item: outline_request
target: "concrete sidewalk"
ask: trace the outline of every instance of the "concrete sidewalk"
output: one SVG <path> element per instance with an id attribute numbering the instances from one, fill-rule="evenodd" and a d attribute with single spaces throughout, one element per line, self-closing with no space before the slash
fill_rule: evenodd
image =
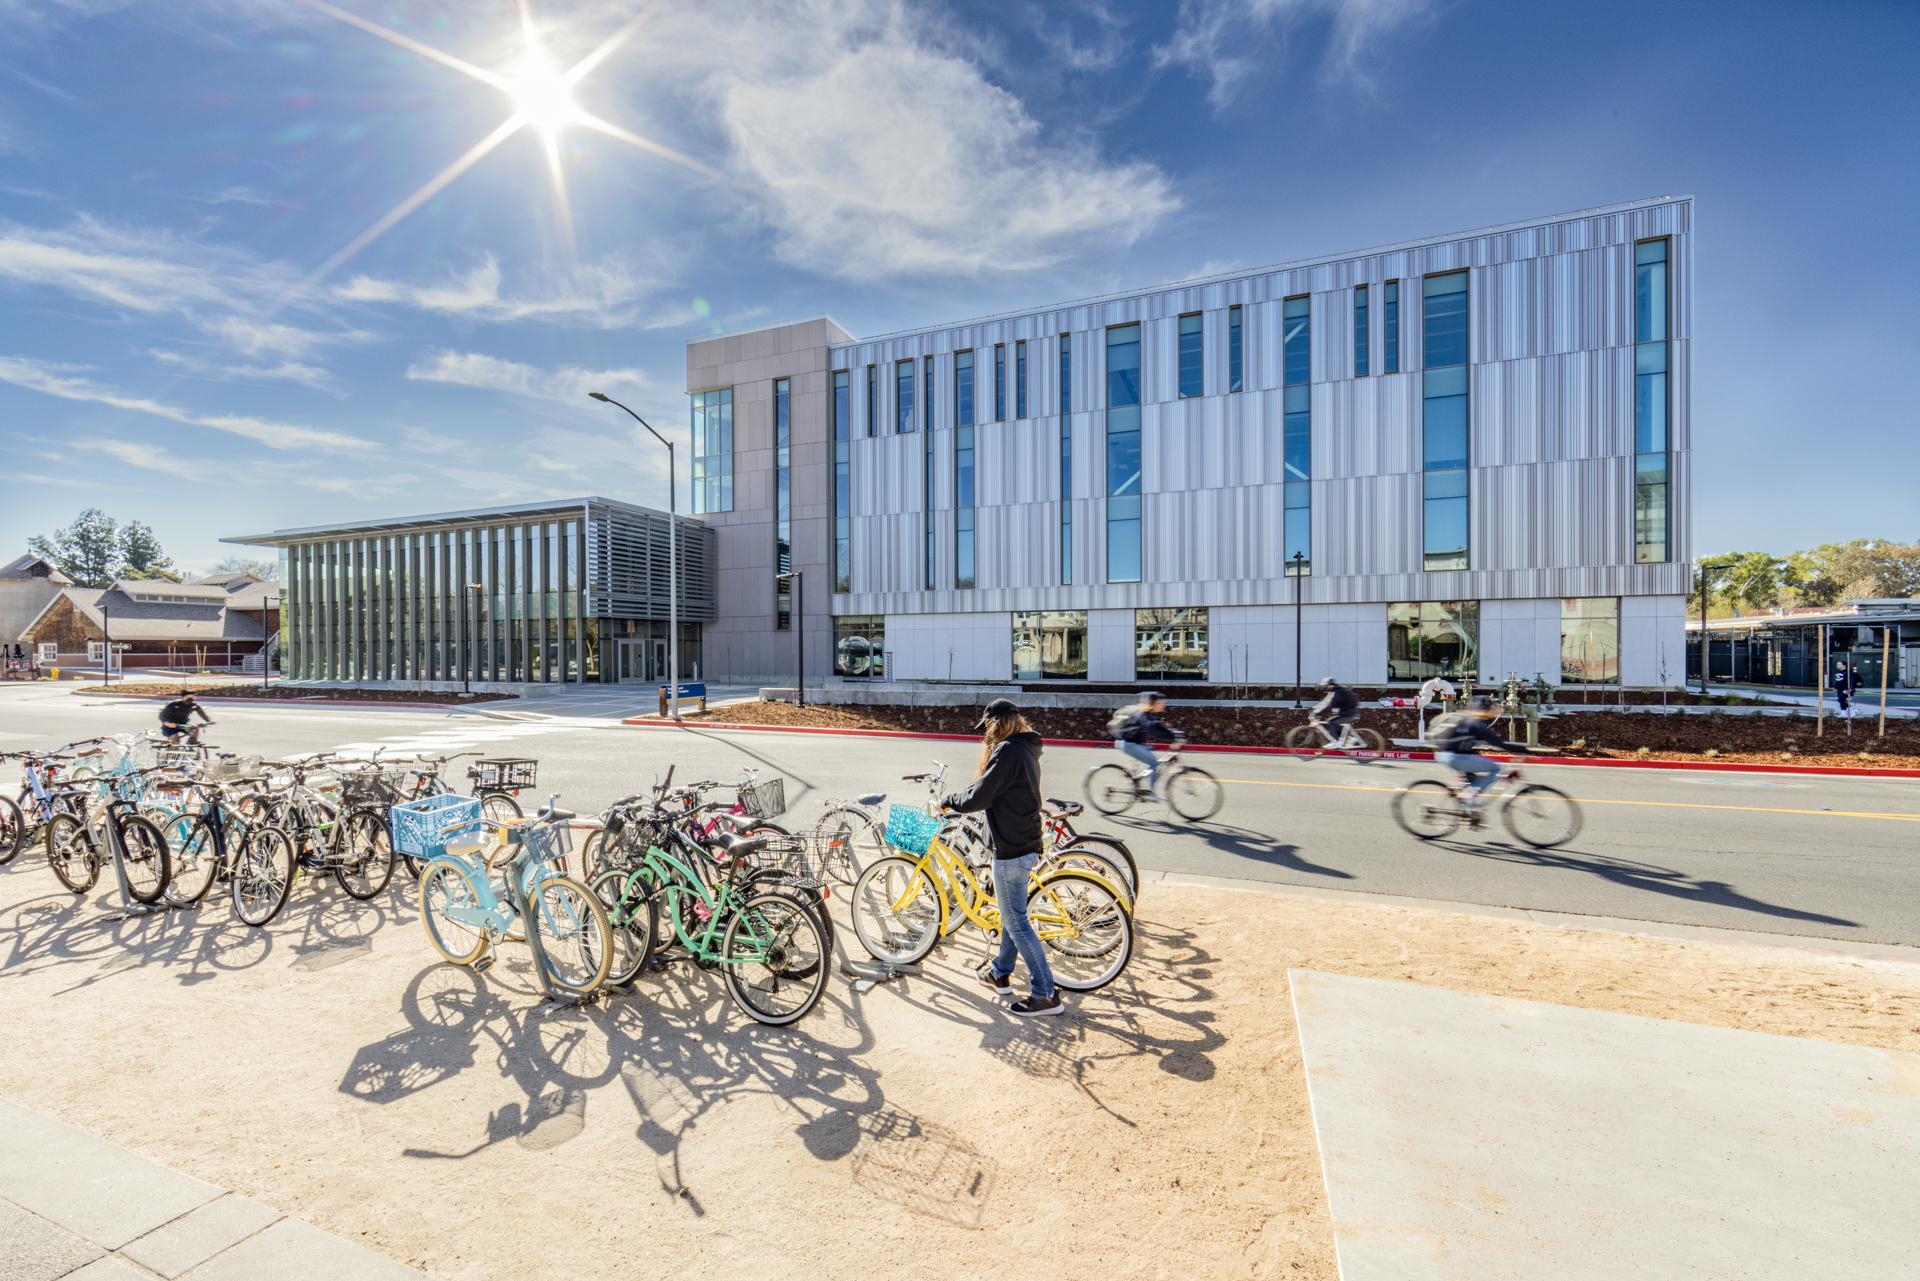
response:
<path id="1" fill-rule="evenodd" d="M 120 1281 L 156 1277 L 194 1281 L 419 1281 L 422 1273 L 261 1203 L 179 1173 L 60 1121 L 0 1098 L 0 1281 Z"/>

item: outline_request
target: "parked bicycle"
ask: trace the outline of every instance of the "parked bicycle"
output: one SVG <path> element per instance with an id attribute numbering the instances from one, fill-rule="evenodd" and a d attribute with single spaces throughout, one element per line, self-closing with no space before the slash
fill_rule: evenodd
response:
<path id="1" fill-rule="evenodd" d="M 1164 798 L 1175 813 L 1191 821 L 1202 822 L 1216 814 L 1224 801 L 1224 788 L 1210 772 L 1181 760 L 1182 741 L 1175 742 L 1164 755 L 1158 773 Z M 1085 794 L 1092 807 L 1104 815 L 1115 816 L 1152 797 L 1147 785 L 1145 770 L 1136 771 L 1114 760 L 1095 765 L 1085 776 Z"/>
<path id="2" fill-rule="evenodd" d="M 137 904 L 159 903 L 168 888 L 171 870 L 170 850 L 158 824 L 137 812 L 134 800 L 115 794 L 102 806 L 81 813 L 63 812 L 55 815 L 46 828 L 45 840 L 50 866 L 64 886 L 75 894 L 85 895 L 96 884 L 104 861 L 118 850 L 126 876 L 127 896 Z M 153 767 L 137 775 L 156 774 L 167 767 Z"/>
<path id="3" fill-rule="evenodd" d="M 1429 779 L 1418 780 L 1394 793 L 1390 808 L 1397 825 L 1416 838 L 1429 841 L 1448 836 L 1464 824 L 1473 830 L 1482 826 L 1490 810 L 1498 808 L 1509 833 L 1524 844 L 1537 849 L 1553 848 L 1574 838 L 1583 827 L 1579 805 L 1569 795 L 1545 784 L 1522 782 L 1520 771 L 1509 767 L 1474 807 L 1465 803 L 1463 783 Z"/>
<path id="4" fill-rule="evenodd" d="M 890 853 L 885 838 L 887 792 L 871 792 L 846 800 L 828 800 L 825 812 L 814 827 L 814 837 L 826 874 L 842 885 L 852 886 L 869 863 Z M 902 782 L 924 784 L 929 808 L 938 801 L 947 767 L 936 760 L 931 771 L 902 776 Z"/>
<path id="5" fill-rule="evenodd" d="M 324 761 L 299 761 L 271 766 L 262 795 L 265 823 L 283 829 L 294 843 L 298 869 L 320 875 L 331 874 L 345 892 L 356 899 L 371 899 L 387 887 L 396 863 L 386 814 L 374 806 L 343 806 L 337 791 L 330 797 L 318 783 L 326 778 L 332 763 Z"/>
<path id="6" fill-rule="evenodd" d="M 164 898 L 175 907 L 191 907 L 203 901 L 217 880 L 226 881 L 236 916 L 249 925 L 262 928 L 274 920 L 287 902 L 295 875 L 296 857 L 293 842 L 286 832 L 264 821 L 269 805 L 259 790 L 264 782 L 259 758 L 215 766 L 217 776 L 203 782 L 197 804 L 166 828 L 173 869 Z"/>
<path id="7" fill-rule="evenodd" d="M 25 848 L 42 835 L 47 824 L 59 813 L 79 813 L 81 805 L 75 786 L 61 784 L 61 771 L 70 759 L 56 753 L 10 752 L 0 754 L 0 762 L 17 761 L 21 764 L 23 782 L 16 799 L 0 795 L 0 867 L 8 864 Z"/>

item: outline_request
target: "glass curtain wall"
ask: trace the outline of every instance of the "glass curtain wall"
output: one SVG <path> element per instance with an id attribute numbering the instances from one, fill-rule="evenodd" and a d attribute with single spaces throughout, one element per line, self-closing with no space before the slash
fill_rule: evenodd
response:
<path id="1" fill-rule="evenodd" d="M 850 399 L 849 370 L 834 371 L 832 386 L 834 493 L 834 590 L 840 592 L 851 591 Z"/>
<path id="2" fill-rule="evenodd" d="M 934 357 L 928 354 L 923 361 L 922 399 L 924 420 L 924 437 L 922 451 L 923 544 L 923 588 L 931 592 L 936 586 L 937 541 L 934 523 L 935 491 Z"/>
<path id="3" fill-rule="evenodd" d="M 1071 409 L 1071 335 L 1063 332 L 1059 338 L 1059 461 L 1060 465 L 1059 494 L 1061 511 L 1060 520 L 1060 582 L 1065 585 L 1073 582 L 1072 529 L 1072 438 Z"/>
<path id="4" fill-rule="evenodd" d="M 1107 582 L 1139 582 L 1142 576 L 1141 368 L 1140 327 L 1136 322 L 1107 329 L 1106 489 L 1107 493 Z"/>
<path id="5" fill-rule="evenodd" d="M 975 424 L 974 357 L 972 350 L 955 354 L 954 502 L 955 588 L 971 588 L 974 584 L 974 566 L 973 453 Z"/>
<path id="6" fill-rule="evenodd" d="M 1468 276 L 1463 270 L 1424 278 L 1423 352 L 1424 496 L 1424 569 L 1431 571 L 1469 568 L 1469 495 Z"/>
<path id="7" fill-rule="evenodd" d="M 695 514 L 726 512 L 733 509 L 733 439 L 732 388 L 692 394 L 692 503 Z"/>
<path id="8" fill-rule="evenodd" d="M 1636 309 L 1635 498 L 1635 562 L 1656 563 L 1669 560 L 1670 462 L 1668 431 L 1669 404 L 1669 329 L 1668 240 L 1643 241 L 1635 246 Z"/>
<path id="9" fill-rule="evenodd" d="M 1296 296 L 1283 301 L 1283 332 L 1285 512 L 1283 556 L 1286 576 L 1311 574 L 1311 329 L 1309 296 Z"/>
<path id="10" fill-rule="evenodd" d="M 1136 681 L 1207 680 L 1209 639 L 1208 612 L 1205 608 L 1136 609 Z"/>
<path id="11" fill-rule="evenodd" d="M 792 571 L 791 474 L 791 407 L 790 380 L 784 378 L 773 381 L 773 406 L 775 449 L 775 528 L 776 574 L 786 574 Z M 792 580 L 775 579 L 776 629 L 785 630 L 792 626 Z"/>
<path id="12" fill-rule="evenodd" d="M 1478 601 L 1392 603 L 1388 608 L 1388 664 L 1390 680 L 1424 680 L 1438 675 L 1453 681 L 1471 681 L 1477 677 L 1478 627 Z"/>
<path id="13" fill-rule="evenodd" d="M 1562 600 L 1561 655 L 1561 679 L 1563 683 L 1619 683 L 1619 599 L 1614 597 L 1601 598 L 1570 598 Z"/>
<path id="14" fill-rule="evenodd" d="M 1088 671 L 1088 616 L 1086 611 L 1021 611 L 1013 614 L 1013 680 L 1085 679 Z"/>

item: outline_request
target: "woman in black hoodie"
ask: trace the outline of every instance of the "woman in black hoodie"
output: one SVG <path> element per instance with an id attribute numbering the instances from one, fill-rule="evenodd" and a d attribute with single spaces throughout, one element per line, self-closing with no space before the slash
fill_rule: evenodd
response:
<path id="1" fill-rule="evenodd" d="M 1038 862 L 1042 839 L 1039 755 L 1042 741 L 1008 699 L 991 701 L 975 729 L 983 732 L 983 750 L 977 778 L 966 791 L 946 798 L 943 806 L 957 812 L 984 812 L 994 859 L 993 876 L 995 897 L 1002 919 L 1000 951 L 981 973 L 982 980 L 1003 998 L 1012 994 L 1011 976 L 1017 956 L 1027 963 L 1032 995 L 1011 1004 L 1010 1011 L 1017 1016 L 1053 1016 L 1064 1012 L 1043 947 L 1027 916 L 1026 901 L 1030 876 Z"/>

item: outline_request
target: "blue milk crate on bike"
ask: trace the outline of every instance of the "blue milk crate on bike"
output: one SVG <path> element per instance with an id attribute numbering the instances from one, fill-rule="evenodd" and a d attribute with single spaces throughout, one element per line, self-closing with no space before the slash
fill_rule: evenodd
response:
<path id="1" fill-rule="evenodd" d="M 907 853 L 917 855 L 926 853 L 933 838 L 943 825 L 941 820 L 922 808 L 903 804 L 890 805 L 884 836 L 887 845 Z"/>
<path id="2" fill-rule="evenodd" d="M 444 855 L 449 845 L 480 841 L 483 831 L 480 799 L 465 796 L 443 794 L 395 804 L 390 811 L 393 844 L 396 852 L 424 859 Z"/>

